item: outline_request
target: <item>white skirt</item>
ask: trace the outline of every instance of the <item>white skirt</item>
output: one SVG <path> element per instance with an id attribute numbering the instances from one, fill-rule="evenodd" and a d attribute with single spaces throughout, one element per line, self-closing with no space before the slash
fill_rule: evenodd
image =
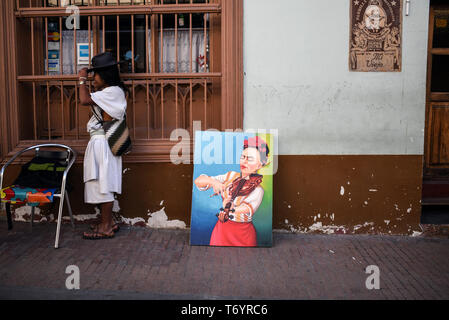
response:
<path id="1" fill-rule="evenodd" d="M 85 186 L 84 193 L 85 203 L 94 204 L 98 204 L 112 202 L 115 200 L 114 193 L 110 192 L 106 193 L 101 193 L 100 190 L 100 185 L 99 180 L 93 180 L 85 182 Z"/>
<path id="2" fill-rule="evenodd" d="M 94 204 L 114 201 L 114 193 L 121 194 L 122 176 L 122 158 L 118 156 L 114 156 L 111 151 L 105 136 L 103 135 L 94 135 L 91 138 L 87 146 L 84 158 L 84 175 L 85 191 L 85 202 Z"/>

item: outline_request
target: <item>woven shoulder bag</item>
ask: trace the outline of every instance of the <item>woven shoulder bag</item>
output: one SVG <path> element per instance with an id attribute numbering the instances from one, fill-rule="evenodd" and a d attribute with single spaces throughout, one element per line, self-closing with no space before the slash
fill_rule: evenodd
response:
<path id="1" fill-rule="evenodd" d="M 126 114 L 122 120 L 114 119 L 110 121 L 103 121 L 101 117 L 96 113 L 95 108 L 92 108 L 93 113 L 99 122 L 102 126 L 104 131 L 110 148 L 112 153 L 116 156 L 122 156 L 130 153 L 132 148 L 132 144 L 130 136 L 128 127 L 126 121 Z"/>

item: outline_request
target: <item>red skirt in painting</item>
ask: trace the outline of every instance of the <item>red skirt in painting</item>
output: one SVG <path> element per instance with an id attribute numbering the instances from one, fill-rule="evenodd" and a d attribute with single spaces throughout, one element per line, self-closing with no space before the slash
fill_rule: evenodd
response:
<path id="1" fill-rule="evenodd" d="M 210 243 L 211 246 L 231 246 L 248 247 L 252 247 L 257 246 L 257 240 L 256 231 L 252 223 L 253 222 L 244 222 L 240 223 L 229 220 L 225 222 L 217 221 L 217 222 L 212 232 Z"/>

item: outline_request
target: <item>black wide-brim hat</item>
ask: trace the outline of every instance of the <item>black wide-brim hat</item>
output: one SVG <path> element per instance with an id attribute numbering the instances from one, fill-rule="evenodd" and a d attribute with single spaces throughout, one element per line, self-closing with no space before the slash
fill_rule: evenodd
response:
<path id="1" fill-rule="evenodd" d="M 92 72 L 96 70 L 114 66 L 120 64 L 121 62 L 116 61 L 110 52 L 104 52 L 97 55 L 92 58 L 92 67 L 87 70 L 88 73 Z"/>

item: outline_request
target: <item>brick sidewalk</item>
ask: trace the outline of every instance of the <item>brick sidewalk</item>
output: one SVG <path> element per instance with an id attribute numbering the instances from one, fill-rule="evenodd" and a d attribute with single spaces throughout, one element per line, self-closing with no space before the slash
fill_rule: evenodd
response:
<path id="1" fill-rule="evenodd" d="M 160 230 L 124 226 L 113 240 L 89 241 L 81 239 L 81 233 L 87 229 L 87 225 L 78 225 L 74 232 L 68 224 L 62 226 L 60 248 L 55 250 L 53 246 L 56 227 L 54 223 L 37 224 L 31 232 L 29 223 L 15 223 L 13 230 L 8 232 L 6 222 L 0 222 L 0 299 L 7 299 L 163 299 L 449 299 L 449 240 L 390 236 L 342 235 L 304 235 L 274 233 L 274 246 L 270 248 L 245 248 L 193 247 L 189 245 L 189 232 L 185 230 Z M 67 265 L 76 265 L 80 268 L 81 290 L 65 290 L 66 275 L 65 270 Z M 377 265 L 380 269 L 380 290 L 368 290 L 365 286 L 367 275 L 364 269 L 369 265 Z"/>

